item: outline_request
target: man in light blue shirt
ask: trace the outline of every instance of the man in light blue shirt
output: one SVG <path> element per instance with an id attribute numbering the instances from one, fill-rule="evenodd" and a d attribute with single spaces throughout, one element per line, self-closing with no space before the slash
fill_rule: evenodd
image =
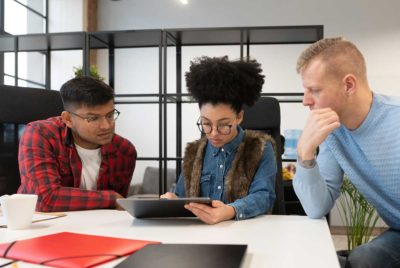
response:
<path id="1" fill-rule="evenodd" d="M 302 79 L 304 90 L 303 104 L 311 109 L 297 148 L 298 154 L 297 171 L 294 181 L 294 188 L 307 214 L 313 218 L 321 218 L 331 210 L 339 196 L 344 174 L 348 176 L 350 180 L 375 208 L 390 229 L 371 241 L 353 250 L 347 260 L 346 267 L 400 267 L 400 98 L 390 97 L 373 93 L 369 87 L 366 75 L 366 65 L 362 55 L 355 45 L 340 38 L 322 39 L 311 46 L 302 53 L 298 60 L 297 69 Z M 317 158 L 316 151 L 319 146 L 320 150 Z"/>

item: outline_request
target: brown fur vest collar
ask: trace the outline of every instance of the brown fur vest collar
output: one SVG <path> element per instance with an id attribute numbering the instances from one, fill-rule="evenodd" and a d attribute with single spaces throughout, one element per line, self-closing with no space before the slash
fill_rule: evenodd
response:
<path id="1" fill-rule="evenodd" d="M 275 148 L 273 139 L 268 135 L 257 131 L 245 130 L 244 133 L 244 137 L 238 147 L 230 169 L 226 175 L 224 181 L 224 196 L 229 203 L 234 201 L 247 195 L 254 176 L 257 170 L 264 151 L 265 144 L 270 140 Z M 187 197 L 198 197 L 200 194 L 200 181 L 202 170 L 202 166 L 204 153 L 208 138 L 204 137 L 187 145 L 183 162 L 185 192 Z"/>

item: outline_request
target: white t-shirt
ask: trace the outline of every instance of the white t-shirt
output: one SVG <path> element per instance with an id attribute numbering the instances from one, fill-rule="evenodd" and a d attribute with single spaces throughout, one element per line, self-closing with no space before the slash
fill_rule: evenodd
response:
<path id="1" fill-rule="evenodd" d="M 75 144 L 77 151 L 82 163 L 82 171 L 81 176 L 80 189 L 91 190 L 97 190 L 97 182 L 100 168 L 101 160 L 101 153 L 100 148 L 96 149 L 86 149 L 79 146 L 79 145 Z"/>

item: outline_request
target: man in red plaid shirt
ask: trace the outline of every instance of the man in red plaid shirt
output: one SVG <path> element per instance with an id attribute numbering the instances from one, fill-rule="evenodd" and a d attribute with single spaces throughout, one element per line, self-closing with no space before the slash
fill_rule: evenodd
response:
<path id="1" fill-rule="evenodd" d="M 129 141 L 114 133 L 116 120 L 119 114 L 114 105 L 114 89 L 99 80 L 88 77 L 82 77 L 69 80 L 61 87 L 60 91 L 65 109 L 60 116 L 29 123 L 26 128 L 21 138 L 19 149 L 19 162 L 21 181 L 18 193 L 38 194 L 38 203 L 37 210 L 42 211 L 63 211 L 108 208 L 117 208 L 116 199 L 126 197 L 135 166 L 136 158 L 136 149 Z"/>

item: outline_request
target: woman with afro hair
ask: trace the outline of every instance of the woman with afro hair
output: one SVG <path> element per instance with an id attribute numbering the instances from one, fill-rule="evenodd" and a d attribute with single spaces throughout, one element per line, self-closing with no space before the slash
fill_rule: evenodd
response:
<path id="1" fill-rule="evenodd" d="M 211 206 L 197 203 L 191 203 L 184 206 L 208 225 L 231 219 L 241 220 L 269 212 L 272 208 L 275 200 L 275 178 L 277 170 L 272 140 L 270 136 L 259 132 L 241 129 L 240 124 L 244 117 L 243 105 L 251 106 L 259 99 L 264 80 L 260 66 L 255 60 L 239 61 L 230 61 L 225 57 L 219 58 L 201 57 L 191 62 L 190 71 L 186 73 L 186 81 L 188 90 L 199 105 L 200 111 L 200 116 L 197 122 L 202 138 L 187 145 L 183 162 L 183 170 L 180 176 L 174 193 L 168 192 L 160 197 L 165 198 L 188 197 L 209 197 L 213 200 Z"/>

